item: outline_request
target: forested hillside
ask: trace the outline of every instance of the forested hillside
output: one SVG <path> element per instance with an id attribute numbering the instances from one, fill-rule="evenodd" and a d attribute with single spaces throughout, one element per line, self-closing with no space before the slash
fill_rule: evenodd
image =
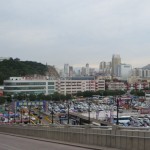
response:
<path id="1" fill-rule="evenodd" d="M 9 60 L 4 60 L 0 62 L 0 84 L 1 86 L 3 84 L 3 80 L 10 78 L 8 77 L 19 76 L 33 75 L 35 74 L 42 75 L 46 75 L 47 71 L 48 73 L 49 68 L 47 66 L 40 63 L 29 61 L 21 61 L 17 58 L 18 59 L 14 59 L 10 58 Z M 51 67 L 54 71 L 56 69 L 52 67 Z"/>

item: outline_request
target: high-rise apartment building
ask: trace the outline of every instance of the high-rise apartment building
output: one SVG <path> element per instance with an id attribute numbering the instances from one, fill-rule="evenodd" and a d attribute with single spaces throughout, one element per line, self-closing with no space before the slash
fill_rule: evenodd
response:
<path id="1" fill-rule="evenodd" d="M 128 64 L 122 64 L 118 65 L 117 71 L 118 69 L 117 77 L 120 77 L 121 80 L 129 80 L 127 79 L 131 76 L 132 72 L 132 66 Z"/>
<path id="2" fill-rule="evenodd" d="M 148 79 L 150 79 L 150 65 L 147 65 L 147 66 L 140 68 L 134 68 L 132 71 L 132 76 L 134 76 L 142 78 L 143 80 Z"/>
<path id="3" fill-rule="evenodd" d="M 69 64 L 64 64 L 64 73 L 65 77 L 68 77 L 69 75 Z"/>
<path id="4" fill-rule="evenodd" d="M 136 68 L 132 69 L 132 76 L 134 76 L 143 77 L 142 68 Z"/>
<path id="5" fill-rule="evenodd" d="M 82 76 L 86 76 L 86 69 L 87 68 L 83 67 L 81 69 L 81 74 Z"/>
<path id="6" fill-rule="evenodd" d="M 122 64 L 121 63 L 121 59 L 120 55 L 113 55 L 112 58 L 112 76 L 117 76 L 118 69 L 117 71 L 118 68 L 118 65 Z"/>
<path id="7" fill-rule="evenodd" d="M 72 77 L 74 73 L 73 68 L 72 66 L 69 66 L 69 77 Z"/>
<path id="8" fill-rule="evenodd" d="M 86 75 L 89 76 L 89 64 L 87 62 L 86 67 Z"/>
<path id="9" fill-rule="evenodd" d="M 104 70 L 106 67 L 106 63 L 107 62 L 104 61 L 100 62 L 99 69 L 100 72 Z"/>
<path id="10" fill-rule="evenodd" d="M 101 63 L 100 61 L 99 69 L 99 73 L 111 74 L 111 62 L 107 62 L 103 61 Z"/>
<path id="11" fill-rule="evenodd" d="M 89 75 L 91 76 L 95 76 L 95 68 L 89 68 Z"/>

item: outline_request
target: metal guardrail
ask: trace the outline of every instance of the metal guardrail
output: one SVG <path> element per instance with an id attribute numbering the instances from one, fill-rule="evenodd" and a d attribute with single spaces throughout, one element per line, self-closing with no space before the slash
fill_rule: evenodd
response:
<path id="1" fill-rule="evenodd" d="M 8 127 L 12 126 L 13 128 L 13 126 L 17 127 L 15 126 L 22 127 L 38 127 L 36 128 L 40 127 L 55 128 L 78 128 L 85 129 L 83 128 L 97 129 L 101 129 L 116 130 L 140 130 L 145 131 L 150 130 L 150 127 L 130 127 L 116 126 L 117 125 L 111 126 L 102 126 L 88 125 L 89 124 L 85 125 L 70 125 L 66 124 L 68 125 L 54 124 L 36 124 L 32 122 L 33 123 L 28 124 L 20 123 L 21 124 L 8 123 L 10 124 L 6 123 L 0 123 L 0 126 L 10 126 Z"/>
<path id="2" fill-rule="evenodd" d="M 0 126 L 6 125 L 7 126 L 11 126 L 26 127 L 34 127 L 32 126 L 37 127 L 54 127 L 58 128 L 56 127 L 67 128 L 89 128 L 94 129 L 92 128 L 101 129 L 110 129 L 113 127 L 111 126 L 101 126 L 87 125 L 65 125 L 51 124 L 46 124 L 48 125 L 44 124 L 46 125 L 42 124 L 25 124 L 21 123 L 23 124 L 0 124 Z"/>
<path id="3" fill-rule="evenodd" d="M 150 130 L 150 127 L 126 127 L 118 126 L 118 129 L 122 130 L 120 129 L 129 130 Z"/>

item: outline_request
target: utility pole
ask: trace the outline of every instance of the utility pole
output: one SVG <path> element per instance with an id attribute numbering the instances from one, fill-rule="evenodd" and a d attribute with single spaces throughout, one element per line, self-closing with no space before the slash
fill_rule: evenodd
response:
<path id="1" fill-rule="evenodd" d="M 69 125 L 69 101 L 68 104 L 68 122 L 67 122 Z"/>
<path id="2" fill-rule="evenodd" d="M 31 113 L 31 104 L 29 107 L 29 125 L 31 121 L 30 115 Z"/>
<path id="3" fill-rule="evenodd" d="M 22 122 L 22 111 L 23 111 L 21 107 L 21 124 Z"/>
<path id="4" fill-rule="evenodd" d="M 118 96 L 116 100 L 117 100 L 117 118 L 116 125 L 119 125 L 118 115 L 119 113 L 119 103 Z"/>
<path id="5" fill-rule="evenodd" d="M 52 105 L 52 113 L 51 111 L 52 117 L 52 125 L 54 122 L 54 118 L 53 114 L 54 116 L 53 107 L 53 102 Z"/>
<path id="6" fill-rule="evenodd" d="M 14 100 L 14 123 L 16 123 L 16 102 Z"/>
<path id="7" fill-rule="evenodd" d="M 10 119 L 9 112 L 10 114 L 9 104 L 8 107 L 8 124 Z"/>
<path id="8" fill-rule="evenodd" d="M 39 118 L 38 116 L 39 120 L 39 124 L 41 124 L 41 117 L 40 114 L 41 116 L 40 110 L 41 112 L 41 107 L 39 103 Z"/>
<path id="9" fill-rule="evenodd" d="M 89 105 L 88 111 L 89 115 L 88 113 L 88 119 L 90 125 L 90 108 L 91 104 L 89 100 L 88 102 L 88 107 Z"/>
<path id="10" fill-rule="evenodd" d="M 11 95 L 13 105 L 14 115 L 14 123 L 16 123 L 16 103 L 14 97 L 14 95 Z"/>

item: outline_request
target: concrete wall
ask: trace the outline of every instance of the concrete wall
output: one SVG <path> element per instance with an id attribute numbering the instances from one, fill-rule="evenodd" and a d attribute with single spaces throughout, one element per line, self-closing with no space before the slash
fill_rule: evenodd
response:
<path id="1" fill-rule="evenodd" d="M 29 136 L 37 137 L 55 140 L 63 141 L 82 144 L 102 146 L 116 148 L 124 150 L 149 150 L 150 148 L 150 132 L 149 130 L 145 131 L 135 130 L 115 129 L 109 129 L 93 128 L 89 128 L 88 126 L 84 128 L 76 127 L 67 127 L 69 126 L 64 127 L 58 126 L 59 127 L 49 126 L 48 127 L 42 126 L 30 126 L 10 125 L 0 125 L 0 132 L 3 132 L 17 134 Z"/>

